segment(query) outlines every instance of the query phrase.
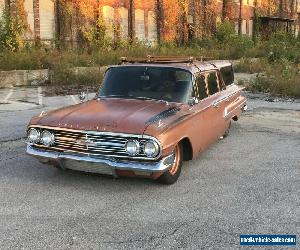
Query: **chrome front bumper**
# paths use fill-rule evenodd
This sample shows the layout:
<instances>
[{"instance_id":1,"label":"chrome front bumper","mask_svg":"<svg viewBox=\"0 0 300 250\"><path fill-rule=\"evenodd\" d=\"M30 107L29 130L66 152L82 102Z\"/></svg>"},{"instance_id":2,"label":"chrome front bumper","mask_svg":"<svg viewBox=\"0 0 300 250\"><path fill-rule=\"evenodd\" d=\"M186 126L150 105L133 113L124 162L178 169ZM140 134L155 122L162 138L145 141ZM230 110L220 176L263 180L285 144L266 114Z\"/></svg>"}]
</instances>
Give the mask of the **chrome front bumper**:
<instances>
[{"instance_id":1,"label":"chrome front bumper","mask_svg":"<svg viewBox=\"0 0 300 250\"><path fill-rule=\"evenodd\" d=\"M27 144L27 154L33 156L41 161L41 162L50 164L54 162L58 164L63 168L86 172L105 174L116 176L116 170L127 170L135 172L140 174L145 175L157 172L164 172L168 170L173 165L174 161L174 155L172 154L168 156L163 158L157 162L140 162L124 161L120 161L109 159L95 158L88 156L82 156L63 153L57 152L53 152L38 150Z\"/></svg>"}]
</instances>

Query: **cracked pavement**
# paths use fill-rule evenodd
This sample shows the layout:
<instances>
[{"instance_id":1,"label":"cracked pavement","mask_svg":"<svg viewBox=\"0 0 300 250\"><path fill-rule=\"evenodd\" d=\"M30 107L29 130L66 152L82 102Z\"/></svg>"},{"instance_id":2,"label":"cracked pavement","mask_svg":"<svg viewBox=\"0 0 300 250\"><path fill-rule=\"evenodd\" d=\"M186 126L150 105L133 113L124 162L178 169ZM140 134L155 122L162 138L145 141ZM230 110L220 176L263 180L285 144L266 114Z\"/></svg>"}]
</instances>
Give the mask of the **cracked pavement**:
<instances>
[{"instance_id":1,"label":"cracked pavement","mask_svg":"<svg viewBox=\"0 0 300 250\"><path fill-rule=\"evenodd\" d=\"M267 100L264 95L251 95L248 103L249 109L237 123L233 123L229 137L218 142L192 162L185 163L180 180L173 186L164 186L148 180L123 178L115 180L109 177L69 171L63 171L43 165L25 154L25 145L23 140L27 123L32 116L46 110L74 104L77 97L72 96L39 97L37 89L15 89L6 104L0 104L0 249L7 249L235 249L239 249L239 234L295 234L300 238L300 101ZM2 89L0 93L1 98L5 99L10 90Z\"/></svg>"}]
</instances>

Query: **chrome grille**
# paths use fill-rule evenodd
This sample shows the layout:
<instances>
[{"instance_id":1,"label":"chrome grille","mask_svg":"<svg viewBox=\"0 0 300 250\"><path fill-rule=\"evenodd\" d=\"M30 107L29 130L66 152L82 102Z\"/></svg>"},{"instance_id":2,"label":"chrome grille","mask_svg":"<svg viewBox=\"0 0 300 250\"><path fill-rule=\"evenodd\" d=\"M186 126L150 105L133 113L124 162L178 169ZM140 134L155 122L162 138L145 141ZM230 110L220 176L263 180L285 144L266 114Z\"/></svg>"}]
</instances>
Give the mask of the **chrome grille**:
<instances>
[{"instance_id":1,"label":"chrome grille","mask_svg":"<svg viewBox=\"0 0 300 250\"><path fill-rule=\"evenodd\" d=\"M34 145L32 146L38 149L43 149L67 153L80 154L98 157L128 158L135 159L143 159L152 160L147 157L143 151L143 146L147 140L142 138L142 136L121 134L116 133L94 132L87 131L65 130L49 128L39 128L41 131L46 130L54 134L55 138L55 144L49 147L39 144ZM141 146L141 150L139 155L135 156L130 156L126 153L125 148L125 143L130 139L139 140Z\"/></svg>"}]
</instances>

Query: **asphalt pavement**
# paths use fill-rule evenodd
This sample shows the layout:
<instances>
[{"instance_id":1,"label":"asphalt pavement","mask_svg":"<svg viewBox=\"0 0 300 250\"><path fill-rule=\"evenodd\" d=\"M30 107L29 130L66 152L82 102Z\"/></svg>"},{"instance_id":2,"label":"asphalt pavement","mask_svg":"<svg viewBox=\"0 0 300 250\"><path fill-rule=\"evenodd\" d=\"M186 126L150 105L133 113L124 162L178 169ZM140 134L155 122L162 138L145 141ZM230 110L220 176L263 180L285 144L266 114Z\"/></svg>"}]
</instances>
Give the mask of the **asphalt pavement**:
<instances>
[{"instance_id":1,"label":"asphalt pavement","mask_svg":"<svg viewBox=\"0 0 300 250\"><path fill-rule=\"evenodd\" d=\"M233 124L229 137L224 140L219 141L195 160L184 164L182 174L177 183L171 186L164 186L150 180L121 178L116 180L109 177L55 169L41 164L36 160L25 154L25 145L23 141L27 124L32 116L44 110L49 110L79 102L77 96L66 96L44 97L40 88L0 89L0 249L239 249L239 234L296 234L300 238L300 100L282 100L261 95L249 95L248 110L237 123Z\"/></svg>"}]
</instances>

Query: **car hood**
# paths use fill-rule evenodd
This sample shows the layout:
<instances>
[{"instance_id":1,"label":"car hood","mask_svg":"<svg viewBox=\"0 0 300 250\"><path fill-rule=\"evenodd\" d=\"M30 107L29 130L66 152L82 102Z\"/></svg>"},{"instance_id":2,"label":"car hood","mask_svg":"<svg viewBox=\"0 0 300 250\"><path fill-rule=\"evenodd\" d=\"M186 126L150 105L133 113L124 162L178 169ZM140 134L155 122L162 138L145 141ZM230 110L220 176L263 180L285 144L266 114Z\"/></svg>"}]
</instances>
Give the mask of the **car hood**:
<instances>
[{"instance_id":1,"label":"car hood","mask_svg":"<svg viewBox=\"0 0 300 250\"><path fill-rule=\"evenodd\" d=\"M168 103L157 101L128 99L106 98L108 99L94 100L80 104L60 109L46 113L32 119L29 125L34 125L56 127L79 130L103 131L136 134L143 134L148 126L152 125L162 119L176 115L180 110L181 104Z\"/></svg>"}]
</instances>

